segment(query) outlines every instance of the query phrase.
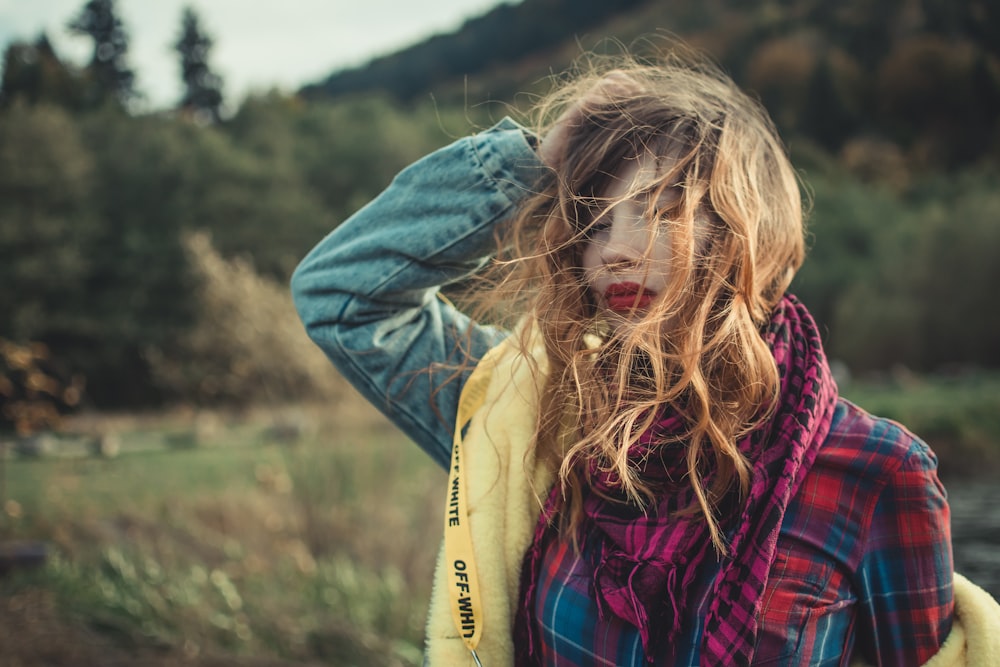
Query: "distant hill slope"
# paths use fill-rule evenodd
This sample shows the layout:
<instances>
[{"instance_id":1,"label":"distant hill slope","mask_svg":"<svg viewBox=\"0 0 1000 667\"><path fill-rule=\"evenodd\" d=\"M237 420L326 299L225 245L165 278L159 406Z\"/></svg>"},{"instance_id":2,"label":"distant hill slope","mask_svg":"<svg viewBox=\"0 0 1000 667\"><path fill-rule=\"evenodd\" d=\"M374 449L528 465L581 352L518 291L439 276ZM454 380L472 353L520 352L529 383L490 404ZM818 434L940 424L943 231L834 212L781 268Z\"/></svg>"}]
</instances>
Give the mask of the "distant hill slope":
<instances>
[{"instance_id":1,"label":"distant hill slope","mask_svg":"<svg viewBox=\"0 0 1000 667\"><path fill-rule=\"evenodd\" d=\"M355 69L338 72L300 92L308 99L329 99L348 94L380 90L404 102L430 94L441 104L463 104L467 110L486 101L515 102L515 93L539 91L547 75L564 69L585 50L612 50L622 43L638 54L654 53L674 36L710 54L745 88L759 96L785 136L805 138L878 177L895 169L955 167L985 158L1000 159L1000 5L973 0L843 0L839 2L784 0L750 3L739 0L526 0L518 5L504 5L468 22L456 33L437 36Z\"/></svg>"},{"instance_id":2,"label":"distant hill slope","mask_svg":"<svg viewBox=\"0 0 1000 667\"><path fill-rule=\"evenodd\" d=\"M432 88L434 84L454 78L481 72L493 66L516 62L534 53L545 51L574 38L579 33L607 22L615 15L649 2L644 0L524 0L518 4L502 4L483 15L469 20L455 33L437 35L393 54L377 58L364 66L335 72L322 82L305 86L300 92L304 97L313 99L374 90L386 90L400 99L409 99Z\"/></svg>"}]
</instances>

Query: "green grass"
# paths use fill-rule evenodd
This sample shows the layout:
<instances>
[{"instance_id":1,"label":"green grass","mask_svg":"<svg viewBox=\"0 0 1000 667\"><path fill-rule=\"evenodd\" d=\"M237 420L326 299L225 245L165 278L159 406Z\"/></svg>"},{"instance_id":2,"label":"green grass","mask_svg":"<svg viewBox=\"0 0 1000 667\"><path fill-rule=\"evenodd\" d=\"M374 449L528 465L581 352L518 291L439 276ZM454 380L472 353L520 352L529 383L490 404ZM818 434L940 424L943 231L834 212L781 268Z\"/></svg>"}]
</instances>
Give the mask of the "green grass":
<instances>
[{"instance_id":1,"label":"green grass","mask_svg":"<svg viewBox=\"0 0 1000 667\"><path fill-rule=\"evenodd\" d=\"M420 663L425 609L441 528L439 512L445 476L411 443L355 400L330 417L310 416L315 432L282 445L268 438L267 424L244 416L212 437L178 448L175 422L121 430L121 454L112 460L55 455L36 459L12 458L6 462L6 496L1 536L9 540L43 540L53 553L45 567L0 578L0 603L10 601L0 621L0 664L83 664L92 659L80 653L81 637L97 638L94 656L117 652L130 656L124 664L173 664L171 660L227 659L231 665L266 658L282 665L319 661L331 665L414 665ZM44 653L25 647L24 633L67 638L46 643ZM20 643L4 637L5 629L20 628Z\"/></svg>"}]
</instances>

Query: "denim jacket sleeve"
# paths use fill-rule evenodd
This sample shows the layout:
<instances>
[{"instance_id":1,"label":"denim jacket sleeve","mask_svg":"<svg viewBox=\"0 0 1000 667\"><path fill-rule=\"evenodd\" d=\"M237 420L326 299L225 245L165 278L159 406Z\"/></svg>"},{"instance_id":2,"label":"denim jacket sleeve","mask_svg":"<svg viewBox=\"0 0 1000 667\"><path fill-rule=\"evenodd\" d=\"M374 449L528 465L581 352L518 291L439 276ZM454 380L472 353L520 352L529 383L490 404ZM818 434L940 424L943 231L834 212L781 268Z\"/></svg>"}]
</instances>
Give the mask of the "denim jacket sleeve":
<instances>
[{"instance_id":1,"label":"denim jacket sleeve","mask_svg":"<svg viewBox=\"0 0 1000 667\"><path fill-rule=\"evenodd\" d=\"M291 278L295 305L309 335L355 387L441 465L447 467L451 449L451 436L459 395L468 373L441 384L467 356L477 359L506 336L506 332L477 324L438 295L439 287L462 279L484 267L496 247L494 232L545 172L521 126L506 118L488 131L461 139L404 169L384 192L325 237L302 261Z\"/></svg>"}]
</instances>

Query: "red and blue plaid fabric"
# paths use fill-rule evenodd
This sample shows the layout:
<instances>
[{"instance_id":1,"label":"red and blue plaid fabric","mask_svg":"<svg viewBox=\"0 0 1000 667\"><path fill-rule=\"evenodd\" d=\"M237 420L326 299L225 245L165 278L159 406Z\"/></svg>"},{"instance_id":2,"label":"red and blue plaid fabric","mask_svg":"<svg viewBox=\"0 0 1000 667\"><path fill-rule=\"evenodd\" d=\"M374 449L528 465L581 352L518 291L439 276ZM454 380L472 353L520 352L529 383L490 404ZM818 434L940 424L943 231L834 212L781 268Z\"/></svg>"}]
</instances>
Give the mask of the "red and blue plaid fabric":
<instances>
[{"instance_id":1,"label":"red and blue plaid fabric","mask_svg":"<svg viewBox=\"0 0 1000 667\"><path fill-rule=\"evenodd\" d=\"M763 597L753 664L815 666L847 665L854 654L879 667L921 665L935 653L950 629L952 609L952 567L949 513L944 490L936 475L936 458L926 445L896 423L872 417L847 401L839 400L827 439L787 511L779 533L776 557ZM637 628L611 615L600 616L592 591L588 551L596 545L584 534L582 555L550 531L544 540L534 607L539 663L546 665L666 665L672 667L694 667L700 664L700 645L718 568L713 562L695 580L679 640L647 660Z\"/></svg>"}]
</instances>

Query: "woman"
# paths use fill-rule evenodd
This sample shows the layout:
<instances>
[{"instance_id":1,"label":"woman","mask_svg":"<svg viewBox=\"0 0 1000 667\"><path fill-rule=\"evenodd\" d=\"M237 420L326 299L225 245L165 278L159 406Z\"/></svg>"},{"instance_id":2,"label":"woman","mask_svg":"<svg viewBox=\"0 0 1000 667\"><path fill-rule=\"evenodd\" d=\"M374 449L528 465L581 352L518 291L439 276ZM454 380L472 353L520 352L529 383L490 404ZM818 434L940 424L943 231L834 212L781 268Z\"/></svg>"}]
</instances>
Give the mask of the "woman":
<instances>
[{"instance_id":1,"label":"woman","mask_svg":"<svg viewBox=\"0 0 1000 667\"><path fill-rule=\"evenodd\" d=\"M508 120L431 154L400 173L387 190L328 236L303 260L292 281L297 305L309 333L351 382L451 473L442 552L428 621L427 660L434 665L481 664L846 665L853 658L880 665L919 665L936 655L953 624L953 596L948 507L931 450L902 426L873 416L838 397L813 320L787 289L803 258L802 199L794 173L765 111L709 65L675 58L652 67L620 63L563 87L541 110L556 122L535 134ZM476 275L490 278L473 319L437 295L439 288Z\"/></svg>"}]
</instances>

